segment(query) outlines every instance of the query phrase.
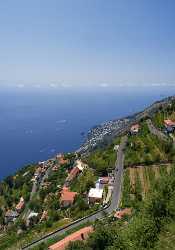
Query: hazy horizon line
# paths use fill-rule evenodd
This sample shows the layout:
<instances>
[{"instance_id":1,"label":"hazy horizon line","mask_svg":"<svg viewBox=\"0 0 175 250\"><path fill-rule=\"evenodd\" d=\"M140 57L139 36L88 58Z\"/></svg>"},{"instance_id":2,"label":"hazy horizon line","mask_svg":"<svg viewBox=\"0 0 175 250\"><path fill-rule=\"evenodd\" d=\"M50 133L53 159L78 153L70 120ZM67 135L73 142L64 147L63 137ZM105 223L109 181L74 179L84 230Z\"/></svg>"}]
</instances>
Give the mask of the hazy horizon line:
<instances>
[{"instance_id":1,"label":"hazy horizon line","mask_svg":"<svg viewBox=\"0 0 175 250\"><path fill-rule=\"evenodd\" d=\"M109 83L105 82L93 83L81 83L83 84L77 83L56 82L44 83L24 83L23 81L19 81L14 83L11 83L11 81L8 81L0 80L0 87L14 88L19 89L31 88L40 89L46 88L55 89L79 89L83 88L90 89L100 88L105 89L115 88L134 87L144 88L145 87L167 87L165 86L171 87L175 87L175 83L169 82L164 82L140 83L139 82L135 83L123 82L125 83Z\"/></svg>"}]
</instances>

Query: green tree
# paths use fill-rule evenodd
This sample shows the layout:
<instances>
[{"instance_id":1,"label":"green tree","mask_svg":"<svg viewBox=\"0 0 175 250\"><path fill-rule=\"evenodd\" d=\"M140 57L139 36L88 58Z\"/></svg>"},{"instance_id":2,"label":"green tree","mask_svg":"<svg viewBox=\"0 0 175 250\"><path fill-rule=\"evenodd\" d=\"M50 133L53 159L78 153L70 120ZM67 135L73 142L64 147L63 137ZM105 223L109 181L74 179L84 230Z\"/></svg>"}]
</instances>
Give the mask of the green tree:
<instances>
[{"instance_id":1,"label":"green tree","mask_svg":"<svg viewBox=\"0 0 175 250\"><path fill-rule=\"evenodd\" d=\"M67 250L91 250L91 248L86 245L83 241L74 241L76 242L71 242L66 249Z\"/></svg>"},{"instance_id":2,"label":"green tree","mask_svg":"<svg viewBox=\"0 0 175 250\"><path fill-rule=\"evenodd\" d=\"M88 240L88 246L89 246L94 250L104 250L107 248L105 247L111 246L114 242L117 236L117 231L112 228L104 226L99 226L92 235L91 234Z\"/></svg>"},{"instance_id":3,"label":"green tree","mask_svg":"<svg viewBox=\"0 0 175 250\"><path fill-rule=\"evenodd\" d=\"M150 218L150 219L141 214L141 215L135 217L132 222L126 230L126 234L128 239L129 239L129 245L133 245L131 249L140 249L138 250L145 249L149 249L153 247L156 240L157 240L158 230L155 223L154 219Z\"/></svg>"}]
</instances>

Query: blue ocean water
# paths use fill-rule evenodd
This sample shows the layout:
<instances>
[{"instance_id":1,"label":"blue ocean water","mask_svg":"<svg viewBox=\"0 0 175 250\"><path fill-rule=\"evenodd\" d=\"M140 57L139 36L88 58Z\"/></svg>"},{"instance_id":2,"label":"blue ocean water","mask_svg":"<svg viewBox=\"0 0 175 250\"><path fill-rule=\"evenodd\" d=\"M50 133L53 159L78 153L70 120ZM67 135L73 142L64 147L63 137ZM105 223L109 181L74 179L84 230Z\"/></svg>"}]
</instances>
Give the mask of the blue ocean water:
<instances>
[{"instance_id":1,"label":"blue ocean water","mask_svg":"<svg viewBox=\"0 0 175 250\"><path fill-rule=\"evenodd\" d=\"M156 87L139 89L135 87L133 88L121 89L117 88L113 89L102 88L94 91L82 89L78 91L70 89L56 90L47 89L43 90L35 89L30 90L26 89L4 88L0 90L0 179L6 176L13 173L19 168L27 164L46 159L52 156L58 152L69 152L77 149L84 140L84 137L80 134L83 132L87 133L89 129L93 126L110 119L120 118L141 110L151 103L164 97L175 93L175 89L173 86L169 88L164 87L160 88Z\"/></svg>"}]
</instances>

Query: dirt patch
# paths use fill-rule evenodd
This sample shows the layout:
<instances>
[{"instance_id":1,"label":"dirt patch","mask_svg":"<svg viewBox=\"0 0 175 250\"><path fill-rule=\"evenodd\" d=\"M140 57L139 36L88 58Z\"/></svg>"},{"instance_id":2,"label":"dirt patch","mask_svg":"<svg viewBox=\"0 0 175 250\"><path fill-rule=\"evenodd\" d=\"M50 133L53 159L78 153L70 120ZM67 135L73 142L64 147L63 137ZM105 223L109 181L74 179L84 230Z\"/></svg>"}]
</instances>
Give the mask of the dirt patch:
<instances>
[{"instance_id":1,"label":"dirt patch","mask_svg":"<svg viewBox=\"0 0 175 250\"><path fill-rule=\"evenodd\" d=\"M156 181L159 177L160 179L160 174L159 170L160 172L160 167L158 166L154 166L153 168L155 175L155 177Z\"/></svg>"},{"instance_id":2,"label":"dirt patch","mask_svg":"<svg viewBox=\"0 0 175 250\"><path fill-rule=\"evenodd\" d=\"M130 184L131 187L133 192L135 192L135 168L129 168L129 172Z\"/></svg>"},{"instance_id":3,"label":"dirt patch","mask_svg":"<svg viewBox=\"0 0 175 250\"><path fill-rule=\"evenodd\" d=\"M138 169L137 167L137 172L140 179L141 184L142 188L142 195L144 199L146 194L147 193L149 188L148 189L148 185L145 175L144 171L145 173L145 168L139 167Z\"/></svg>"},{"instance_id":4,"label":"dirt patch","mask_svg":"<svg viewBox=\"0 0 175 250\"><path fill-rule=\"evenodd\" d=\"M171 165L167 165L166 170L167 168L167 173L170 174L171 169Z\"/></svg>"}]
</instances>

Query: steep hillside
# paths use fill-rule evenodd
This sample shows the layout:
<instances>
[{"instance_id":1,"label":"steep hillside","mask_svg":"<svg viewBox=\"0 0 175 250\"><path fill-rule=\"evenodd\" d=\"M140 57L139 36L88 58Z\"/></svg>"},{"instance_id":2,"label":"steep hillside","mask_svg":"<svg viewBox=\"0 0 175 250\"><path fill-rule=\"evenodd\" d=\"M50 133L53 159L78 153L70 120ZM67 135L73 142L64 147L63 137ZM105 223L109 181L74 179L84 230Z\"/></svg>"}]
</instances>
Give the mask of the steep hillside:
<instances>
[{"instance_id":1,"label":"steep hillside","mask_svg":"<svg viewBox=\"0 0 175 250\"><path fill-rule=\"evenodd\" d=\"M71 243L68 249L106 250L123 249L129 250L134 249L150 249L161 250L166 245L167 249L173 249L174 238L175 200L174 190L175 186L175 149L174 138L175 134L174 115L174 100L172 104L160 109L150 117L144 117L138 124L133 124L124 134L128 141L120 152L119 145L123 143L121 136L114 137L111 142L103 145L87 155L77 153L58 154L51 159L28 166L20 170L13 176L9 176L0 183L0 249L19 249L23 246L71 223L78 219L82 218L109 206L112 202L113 193L116 178L116 173L120 172L123 177L122 194L119 185L117 192L121 197L118 211L103 212L103 220L90 223L95 229L87 241ZM52 238L33 248L37 250L46 249L53 243L63 238L73 230L69 230L63 235ZM124 173L116 163L125 154L124 165ZM117 217L126 207L132 212L125 216ZM172 128L168 128L164 120L171 120ZM80 227L90 224L86 222L73 229L74 232ZM152 122L151 127L147 120L151 118Z\"/></svg>"}]
</instances>

